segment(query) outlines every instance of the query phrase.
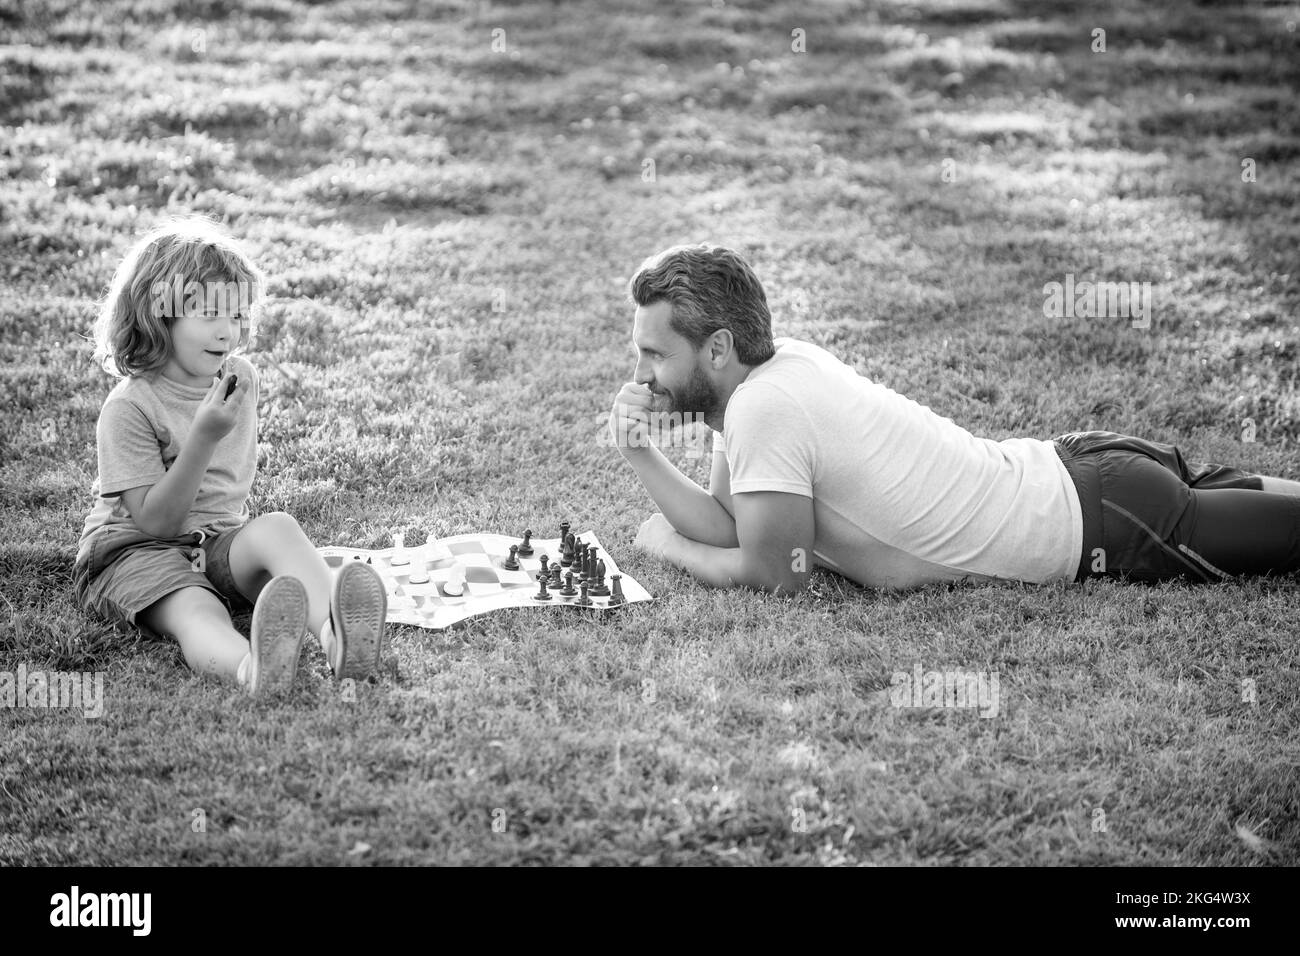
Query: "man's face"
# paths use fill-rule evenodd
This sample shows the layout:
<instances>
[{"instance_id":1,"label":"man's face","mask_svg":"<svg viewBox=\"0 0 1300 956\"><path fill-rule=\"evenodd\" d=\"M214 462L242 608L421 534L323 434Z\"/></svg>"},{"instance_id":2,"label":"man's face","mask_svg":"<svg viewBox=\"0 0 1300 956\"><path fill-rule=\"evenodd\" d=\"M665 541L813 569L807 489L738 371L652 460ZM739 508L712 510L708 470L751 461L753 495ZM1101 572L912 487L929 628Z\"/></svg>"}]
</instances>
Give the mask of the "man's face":
<instances>
[{"instance_id":1,"label":"man's face","mask_svg":"<svg viewBox=\"0 0 1300 956\"><path fill-rule=\"evenodd\" d=\"M635 382L649 386L656 396L654 412L709 415L719 406L719 393L709 373L706 347L695 349L689 340L673 331L670 324L671 302L661 301L648 306L637 306L634 318L633 343L637 356Z\"/></svg>"}]
</instances>

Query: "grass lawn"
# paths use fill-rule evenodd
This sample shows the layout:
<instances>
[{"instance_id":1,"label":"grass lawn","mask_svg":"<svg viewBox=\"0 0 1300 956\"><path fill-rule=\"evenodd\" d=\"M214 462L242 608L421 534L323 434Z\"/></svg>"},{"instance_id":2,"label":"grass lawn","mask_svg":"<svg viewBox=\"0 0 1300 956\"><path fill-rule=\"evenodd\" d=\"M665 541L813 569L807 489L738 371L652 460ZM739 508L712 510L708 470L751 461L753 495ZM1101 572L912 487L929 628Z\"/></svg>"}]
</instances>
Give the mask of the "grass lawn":
<instances>
[{"instance_id":1,"label":"grass lawn","mask_svg":"<svg viewBox=\"0 0 1300 956\"><path fill-rule=\"evenodd\" d=\"M1178 443L1192 457L1299 477L1300 5L970 0L796 3L546 3L0 0L0 670L103 671L104 715L0 707L0 864L245 864L618 863L1268 865L1300 862L1300 584L1275 578L1222 585L959 586L880 594L823 574L797 599L712 591L631 549L651 502L603 435L610 402L632 370L627 280L644 257L672 243L708 240L739 248L765 282L777 332L821 343L869 375L991 439L1100 428ZM317 543L385 548L392 535L591 527L658 600L602 621L524 609L476 619L446 634L394 626L384 676L345 701L313 646L289 697L262 702L190 673L175 646L91 620L73 605L69 577L95 471L95 420L112 380L93 366L84 333L114 267L139 232L178 211L215 215L251 245L273 282L253 353L263 384L255 512L291 511ZM1155 314L1148 330L1114 318L1045 319L1043 285L1066 277L1153 283ZM891 674L916 668L998 673L998 713L891 706ZM701 482L705 465L679 448L667 452Z\"/></svg>"}]
</instances>

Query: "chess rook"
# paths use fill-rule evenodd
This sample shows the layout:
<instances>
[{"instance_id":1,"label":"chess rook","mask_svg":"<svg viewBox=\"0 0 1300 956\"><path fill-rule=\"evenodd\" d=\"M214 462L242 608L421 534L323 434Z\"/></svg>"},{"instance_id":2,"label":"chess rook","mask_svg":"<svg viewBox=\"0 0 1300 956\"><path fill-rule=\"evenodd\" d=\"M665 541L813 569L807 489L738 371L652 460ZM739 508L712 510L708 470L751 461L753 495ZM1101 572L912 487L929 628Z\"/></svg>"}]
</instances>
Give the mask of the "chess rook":
<instances>
[{"instance_id":1,"label":"chess rook","mask_svg":"<svg viewBox=\"0 0 1300 956\"><path fill-rule=\"evenodd\" d=\"M622 590L621 579L623 575L615 573L611 575L612 591L609 598L608 605L612 607L620 605L626 600Z\"/></svg>"}]
</instances>

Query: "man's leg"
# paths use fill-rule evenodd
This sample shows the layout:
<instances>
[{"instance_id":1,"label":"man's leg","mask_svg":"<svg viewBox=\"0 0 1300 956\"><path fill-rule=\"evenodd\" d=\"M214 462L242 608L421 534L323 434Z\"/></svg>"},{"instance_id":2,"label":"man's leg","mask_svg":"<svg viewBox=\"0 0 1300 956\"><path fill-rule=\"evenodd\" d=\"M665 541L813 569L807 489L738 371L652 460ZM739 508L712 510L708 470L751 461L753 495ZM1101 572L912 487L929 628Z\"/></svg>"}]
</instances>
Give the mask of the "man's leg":
<instances>
[{"instance_id":1,"label":"man's leg","mask_svg":"<svg viewBox=\"0 0 1300 956\"><path fill-rule=\"evenodd\" d=\"M1266 575L1300 571L1300 495L1238 489L1192 490L1192 501L1175 530L1173 539L1183 550L1187 549L1219 571L1229 575Z\"/></svg>"},{"instance_id":2,"label":"man's leg","mask_svg":"<svg viewBox=\"0 0 1300 956\"><path fill-rule=\"evenodd\" d=\"M1300 482L1268 476L1259 476L1263 491L1294 496L1300 496Z\"/></svg>"}]
</instances>

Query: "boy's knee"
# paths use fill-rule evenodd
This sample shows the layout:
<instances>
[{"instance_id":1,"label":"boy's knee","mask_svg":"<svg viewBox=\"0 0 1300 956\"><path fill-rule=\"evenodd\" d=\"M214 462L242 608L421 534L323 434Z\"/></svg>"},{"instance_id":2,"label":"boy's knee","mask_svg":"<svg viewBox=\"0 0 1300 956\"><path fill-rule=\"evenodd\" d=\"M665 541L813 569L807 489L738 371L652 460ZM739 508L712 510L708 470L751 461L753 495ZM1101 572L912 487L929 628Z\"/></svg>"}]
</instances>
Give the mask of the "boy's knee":
<instances>
[{"instance_id":1,"label":"boy's knee","mask_svg":"<svg viewBox=\"0 0 1300 956\"><path fill-rule=\"evenodd\" d=\"M259 540L272 545L282 543L287 540L305 537L295 518L290 514L282 512L272 512L258 517L249 522L243 533L247 534L251 533Z\"/></svg>"},{"instance_id":2,"label":"boy's knee","mask_svg":"<svg viewBox=\"0 0 1300 956\"><path fill-rule=\"evenodd\" d=\"M225 607L212 591L204 587L195 586L182 588L172 592L159 600L140 614L140 620L154 630L165 632L174 631L178 625L195 618L204 618L215 615L229 618Z\"/></svg>"}]
</instances>

